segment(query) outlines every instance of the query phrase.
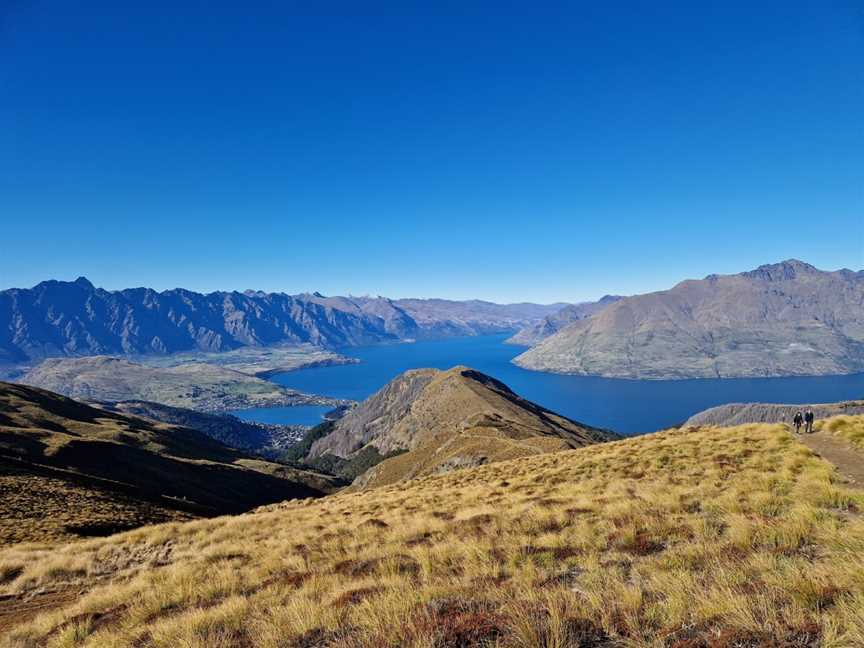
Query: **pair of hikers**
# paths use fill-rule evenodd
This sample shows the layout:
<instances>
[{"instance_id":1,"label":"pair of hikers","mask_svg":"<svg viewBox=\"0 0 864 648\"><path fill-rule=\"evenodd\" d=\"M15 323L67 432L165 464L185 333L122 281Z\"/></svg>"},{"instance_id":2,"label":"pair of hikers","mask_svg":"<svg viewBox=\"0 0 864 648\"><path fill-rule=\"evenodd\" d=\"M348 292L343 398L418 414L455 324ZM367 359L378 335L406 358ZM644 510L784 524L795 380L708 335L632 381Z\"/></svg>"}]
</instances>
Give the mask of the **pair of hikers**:
<instances>
[{"instance_id":1,"label":"pair of hikers","mask_svg":"<svg viewBox=\"0 0 864 648\"><path fill-rule=\"evenodd\" d=\"M803 414L800 410L796 412L793 418L793 422L797 434L801 434L800 430L803 423L805 427L805 433L813 433L813 425L815 418L812 408L808 407Z\"/></svg>"}]
</instances>

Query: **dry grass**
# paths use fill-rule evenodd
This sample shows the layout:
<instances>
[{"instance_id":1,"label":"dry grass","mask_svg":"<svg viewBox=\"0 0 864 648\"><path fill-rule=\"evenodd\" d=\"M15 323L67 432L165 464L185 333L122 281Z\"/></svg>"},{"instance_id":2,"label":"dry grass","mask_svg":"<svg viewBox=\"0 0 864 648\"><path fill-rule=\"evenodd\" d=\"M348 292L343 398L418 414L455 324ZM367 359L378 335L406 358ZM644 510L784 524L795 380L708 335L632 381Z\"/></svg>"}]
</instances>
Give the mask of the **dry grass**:
<instances>
[{"instance_id":1,"label":"dry grass","mask_svg":"<svg viewBox=\"0 0 864 648\"><path fill-rule=\"evenodd\" d=\"M319 496L334 489L337 481L330 477L255 458L221 444L195 430L101 409L47 391L0 381L0 543L67 540L79 536L108 535L115 531L157 522L247 511L258 506L295 497Z\"/></svg>"},{"instance_id":2,"label":"dry grass","mask_svg":"<svg viewBox=\"0 0 864 648\"><path fill-rule=\"evenodd\" d=\"M20 545L0 552L3 594L35 595L38 591L85 587L89 592L68 607L43 614L7 633L0 645L214 647L385 647L498 646L502 648L586 646L671 647L823 646L827 648L864 645L864 520L860 516L864 494L843 488L831 466L812 454L779 425L748 425L739 427L678 430L561 453L504 462L394 486L272 506L250 514L144 528L108 538L84 541L56 548Z\"/></svg>"},{"instance_id":3,"label":"dry grass","mask_svg":"<svg viewBox=\"0 0 864 648\"><path fill-rule=\"evenodd\" d=\"M161 522L192 519L196 516L164 506L75 481L75 474L58 472L63 478L53 476L45 471L41 475L27 467L17 465L0 457L0 500L2 507L0 518L0 546L21 542L47 542L68 541L84 536L103 536L118 531Z\"/></svg>"},{"instance_id":4,"label":"dry grass","mask_svg":"<svg viewBox=\"0 0 864 648\"><path fill-rule=\"evenodd\" d=\"M817 421L816 426L817 431L824 431L844 439L858 449L864 450L864 417L860 416L854 416L844 415L835 417L822 421Z\"/></svg>"}]
</instances>

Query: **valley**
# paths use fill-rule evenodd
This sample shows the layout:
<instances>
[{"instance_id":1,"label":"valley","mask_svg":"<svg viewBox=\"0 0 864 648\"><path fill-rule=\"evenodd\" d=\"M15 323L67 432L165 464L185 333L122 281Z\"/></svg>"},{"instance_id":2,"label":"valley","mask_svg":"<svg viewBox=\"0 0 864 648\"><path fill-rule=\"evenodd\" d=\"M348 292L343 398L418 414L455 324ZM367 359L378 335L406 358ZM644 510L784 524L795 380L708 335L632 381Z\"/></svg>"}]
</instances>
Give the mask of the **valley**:
<instances>
[{"instance_id":1,"label":"valley","mask_svg":"<svg viewBox=\"0 0 864 648\"><path fill-rule=\"evenodd\" d=\"M102 402L98 404L102 409L148 418L159 422L191 428L203 433L225 445L268 458L280 455L300 440L308 429L308 425L284 425L253 421L246 421L226 413L211 413L182 408L173 407L148 401L126 400L118 402ZM317 410L317 406L293 406L292 411L312 407ZM261 411L270 412L281 408L267 408ZM331 411L330 406L323 406L320 410ZM313 425L320 421L320 415L317 420L309 423Z\"/></svg>"}]
</instances>

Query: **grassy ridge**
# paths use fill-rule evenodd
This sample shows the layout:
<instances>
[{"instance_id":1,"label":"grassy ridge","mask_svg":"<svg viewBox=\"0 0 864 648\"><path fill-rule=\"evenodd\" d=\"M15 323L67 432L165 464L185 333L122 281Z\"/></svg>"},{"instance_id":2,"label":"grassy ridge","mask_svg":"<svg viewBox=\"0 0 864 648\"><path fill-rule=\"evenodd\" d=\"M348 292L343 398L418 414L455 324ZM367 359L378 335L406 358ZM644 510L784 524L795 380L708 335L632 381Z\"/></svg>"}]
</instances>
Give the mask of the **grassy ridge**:
<instances>
[{"instance_id":1,"label":"grassy ridge","mask_svg":"<svg viewBox=\"0 0 864 648\"><path fill-rule=\"evenodd\" d=\"M252 457L217 442L198 431L93 407L40 389L0 381L0 542L55 541L79 536L106 535L118 530L155 522L242 512L267 503L278 502L294 497L322 496L340 486L338 479Z\"/></svg>"},{"instance_id":2,"label":"grassy ridge","mask_svg":"<svg viewBox=\"0 0 864 648\"><path fill-rule=\"evenodd\" d=\"M378 489L269 506L252 514L183 523L170 523L55 548L21 546L0 552L0 594L33 594L42 589L83 588L89 591L71 604L8 632L0 645L113 646L261 646L416 647L496 645L501 647L628 646L722 647L745 646L864 646L864 494L844 487L832 467L803 446L781 425L746 425L733 428L682 429L564 452L498 463ZM839 429L864 425L862 417L827 423Z\"/></svg>"}]
</instances>

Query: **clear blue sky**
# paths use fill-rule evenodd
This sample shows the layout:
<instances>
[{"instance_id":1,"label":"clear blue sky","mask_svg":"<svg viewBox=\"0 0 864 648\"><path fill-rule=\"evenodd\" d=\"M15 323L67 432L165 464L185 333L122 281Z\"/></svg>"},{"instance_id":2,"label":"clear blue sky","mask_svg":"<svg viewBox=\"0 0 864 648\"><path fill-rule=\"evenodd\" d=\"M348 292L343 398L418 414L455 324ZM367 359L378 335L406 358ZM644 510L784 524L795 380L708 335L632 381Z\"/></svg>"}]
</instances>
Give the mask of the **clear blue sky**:
<instances>
[{"instance_id":1,"label":"clear blue sky","mask_svg":"<svg viewBox=\"0 0 864 648\"><path fill-rule=\"evenodd\" d=\"M665 288L685 277L742 270L793 256L827 269L864 266L864 15L861 2L821 2L693 3L535 3L119 2L115 0L0 0L0 287L32 285L43 279L85 276L107 288L147 285L158 288L241 289L542 301L571 300Z\"/></svg>"}]
</instances>

